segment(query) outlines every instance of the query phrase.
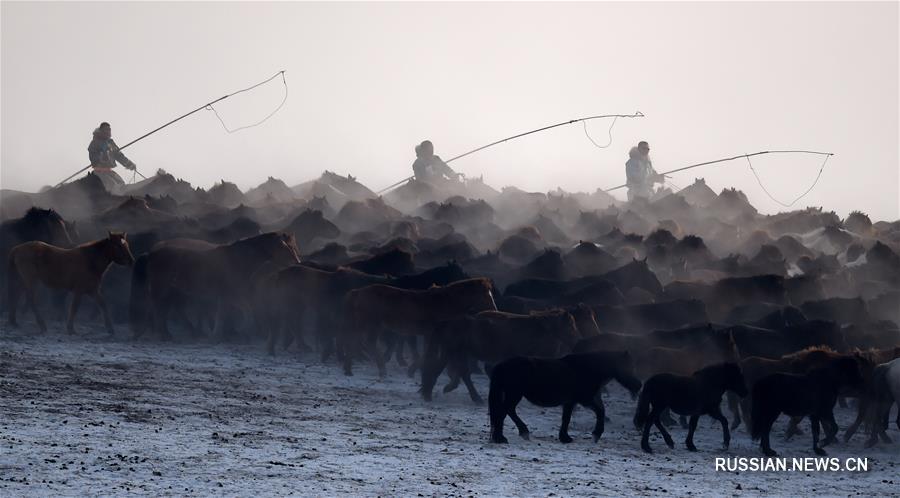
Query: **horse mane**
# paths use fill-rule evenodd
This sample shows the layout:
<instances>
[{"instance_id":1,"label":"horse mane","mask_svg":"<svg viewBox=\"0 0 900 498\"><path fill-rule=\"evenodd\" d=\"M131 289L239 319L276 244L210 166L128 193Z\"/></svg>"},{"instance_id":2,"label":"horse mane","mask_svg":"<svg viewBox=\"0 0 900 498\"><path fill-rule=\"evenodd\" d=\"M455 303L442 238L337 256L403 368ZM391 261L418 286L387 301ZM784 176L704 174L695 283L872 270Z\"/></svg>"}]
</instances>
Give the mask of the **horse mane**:
<instances>
[{"instance_id":1,"label":"horse mane","mask_svg":"<svg viewBox=\"0 0 900 498\"><path fill-rule=\"evenodd\" d=\"M53 221L63 221L63 219L54 209L43 209L32 205L28 210L21 220L27 223L36 223L41 221L44 219L49 219Z\"/></svg>"},{"instance_id":2,"label":"horse mane","mask_svg":"<svg viewBox=\"0 0 900 498\"><path fill-rule=\"evenodd\" d=\"M805 356L811 353L816 352L820 352L832 354L839 354L828 346L824 345L814 345L789 354L782 355L781 359L786 360L791 360L800 359Z\"/></svg>"}]
</instances>

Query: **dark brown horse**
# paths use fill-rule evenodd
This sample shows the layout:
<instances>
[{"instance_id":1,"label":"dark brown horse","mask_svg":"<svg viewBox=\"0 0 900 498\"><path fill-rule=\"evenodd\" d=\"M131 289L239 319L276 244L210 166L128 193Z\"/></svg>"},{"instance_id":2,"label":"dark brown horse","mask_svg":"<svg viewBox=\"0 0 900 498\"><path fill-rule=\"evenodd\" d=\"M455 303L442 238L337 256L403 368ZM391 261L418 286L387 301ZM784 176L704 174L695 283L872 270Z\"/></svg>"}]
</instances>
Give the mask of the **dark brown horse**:
<instances>
[{"instance_id":1,"label":"dark brown horse","mask_svg":"<svg viewBox=\"0 0 900 498\"><path fill-rule=\"evenodd\" d=\"M42 333L46 331L46 325L37 307L35 294L38 283L42 283L51 288L73 292L73 298L68 316L67 329L68 333L74 333L73 321L83 295L90 295L98 304L102 311L106 328L111 335L114 331L107 308L100 292L101 281L110 264L132 265L134 260L126 240L126 234L110 232L107 238L84 244L71 249L64 249L41 242L27 242L14 247L10 252L8 260L8 270L9 322L11 326L16 326L16 311L20 287L24 288L28 305L32 310Z\"/></svg>"},{"instance_id":2,"label":"dark brown horse","mask_svg":"<svg viewBox=\"0 0 900 498\"><path fill-rule=\"evenodd\" d=\"M438 323L487 310L496 310L491 282L484 278L473 278L452 283L445 286L434 286L426 290L407 290L379 284L353 290L346 295L345 314L349 324L341 336L341 348L344 352L344 370L346 375L352 375L352 351L356 350L361 342L367 343L382 376L386 373L384 355L376 349L377 338L388 331L403 336L424 336L427 340L433 333Z\"/></svg>"},{"instance_id":3,"label":"dark brown horse","mask_svg":"<svg viewBox=\"0 0 900 498\"><path fill-rule=\"evenodd\" d=\"M273 232L204 250L188 249L182 247L168 246L156 249L147 254L146 263L142 273L133 275L131 299L149 301L154 327L161 338L167 339L171 337L167 325L168 312L173 303L181 299L197 298L215 300L219 305L219 318L226 306L249 310L252 294L251 277L267 264L286 266L299 263L299 253L292 235ZM134 337L139 337L145 330L136 328Z\"/></svg>"},{"instance_id":4,"label":"dark brown horse","mask_svg":"<svg viewBox=\"0 0 900 498\"><path fill-rule=\"evenodd\" d=\"M653 453L648 440L651 426L656 425L670 448L674 448L674 442L659 418L668 407L677 414L690 416L690 426L685 444L690 451L697 451L693 443L693 438L700 415L709 415L721 423L723 434L723 446L727 449L731 441L727 420L720 410L721 398L726 391L732 391L741 396L745 396L748 392L744 378L738 365L734 363L723 363L706 367L689 376L679 376L665 373L656 375L647 380L641 393L634 419L635 426L642 429L641 447L645 452Z\"/></svg>"},{"instance_id":5,"label":"dark brown horse","mask_svg":"<svg viewBox=\"0 0 900 498\"><path fill-rule=\"evenodd\" d=\"M778 456L770 445L770 434L772 425L781 413L794 417L809 416L813 440L813 451L819 455L827 455L819 445L820 421L825 428L826 438L824 445L834 440L839 427L834 419L833 409L841 389L847 387L859 387L865 383L857 359L850 357L844 357L830 362L825 366L817 368L803 375L783 373L775 373L762 378L752 387L752 440L761 440L761 450L767 456Z\"/></svg>"},{"instance_id":6,"label":"dark brown horse","mask_svg":"<svg viewBox=\"0 0 900 498\"><path fill-rule=\"evenodd\" d=\"M267 351L274 356L278 336L282 338L281 343L286 349L293 341L302 344L302 325L307 318L313 326L322 350L322 360L326 360L334 348L334 333L342 324L340 318L345 294L351 290L379 283L392 283L391 277L372 275L346 267L340 267L332 271L312 267L306 263L285 268L265 278L256 291L254 310L261 333L267 337Z\"/></svg>"},{"instance_id":7,"label":"dark brown horse","mask_svg":"<svg viewBox=\"0 0 900 498\"><path fill-rule=\"evenodd\" d=\"M543 407L563 406L562 421L558 436L562 444L574 441L568 434L568 427L575 404L580 404L594 411L596 416L595 428L592 432L594 442L598 441L604 431L605 408L598 393L610 380L615 380L635 395L641 387L641 382L634 375L634 367L628 352L596 352L591 353L568 355L558 359L515 357L504 361L497 365L491 376L489 396L489 414L491 426L491 441L495 443L508 443L503 434L503 424L507 415L514 421L522 438L529 439L530 431L516 413L516 407L523 397L536 405Z\"/></svg>"},{"instance_id":8,"label":"dark brown horse","mask_svg":"<svg viewBox=\"0 0 900 498\"><path fill-rule=\"evenodd\" d=\"M805 374L814 369L827 366L832 362L842 359L851 359L857 361L862 372L870 372L874 364L857 353L849 354L837 353L829 348L816 346L808 348L774 359L751 356L743 359L740 364L749 385L753 386L762 378L777 373ZM732 430L740 425L742 414L748 427L752 426L751 417L751 406L752 398L748 396L741 401L738 410L738 400L733 397L729 397L728 404L735 418L732 425ZM796 432L796 426L799 420L793 420L788 430L788 437ZM859 394L857 393L841 393L845 394Z\"/></svg>"},{"instance_id":9,"label":"dark brown horse","mask_svg":"<svg viewBox=\"0 0 900 498\"><path fill-rule=\"evenodd\" d=\"M0 225L0 261L7 261L9 252L14 246L30 241L41 241L55 246L67 248L73 245L73 237L70 228L74 228L74 222L70 225L54 209L43 209L31 207L22 218L4 221ZM0 285L6 284L7 272L6 265L0 265ZM7 305L6 296L2 295L0 299L0 311L5 310Z\"/></svg>"}]
</instances>

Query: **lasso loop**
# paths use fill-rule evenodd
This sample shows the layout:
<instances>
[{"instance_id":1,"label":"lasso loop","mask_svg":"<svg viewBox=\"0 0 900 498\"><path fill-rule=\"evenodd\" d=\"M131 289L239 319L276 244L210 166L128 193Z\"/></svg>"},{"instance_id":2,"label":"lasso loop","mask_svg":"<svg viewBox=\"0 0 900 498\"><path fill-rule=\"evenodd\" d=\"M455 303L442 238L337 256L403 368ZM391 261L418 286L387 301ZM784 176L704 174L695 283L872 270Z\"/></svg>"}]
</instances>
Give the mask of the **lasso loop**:
<instances>
[{"instance_id":1,"label":"lasso loop","mask_svg":"<svg viewBox=\"0 0 900 498\"><path fill-rule=\"evenodd\" d=\"M251 90L268 82L281 75L284 87L284 95L282 100L278 106L270 113L261 120L255 123L249 125L238 127L234 129L229 129L222 118L212 104L206 106L204 110L212 111L221 124L224 130L230 134L242 130L258 126L264 123L280 110L286 102L288 95L288 89L285 76L283 71L264 81L252 86L235 92L230 95L234 95Z\"/></svg>"}]
</instances>

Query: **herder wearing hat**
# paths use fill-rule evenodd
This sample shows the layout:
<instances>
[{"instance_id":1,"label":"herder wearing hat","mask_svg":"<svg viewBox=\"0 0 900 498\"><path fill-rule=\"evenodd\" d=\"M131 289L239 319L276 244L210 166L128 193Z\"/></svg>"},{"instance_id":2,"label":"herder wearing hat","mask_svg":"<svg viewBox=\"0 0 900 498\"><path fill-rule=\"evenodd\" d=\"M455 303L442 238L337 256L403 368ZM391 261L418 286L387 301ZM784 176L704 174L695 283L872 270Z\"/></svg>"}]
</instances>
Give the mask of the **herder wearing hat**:
<instances>
[{"instance_id":1,"label":"herder wearing hat","mask_svg":"<svg viewBox=\"0 0 900 498\"><path fill-rule=\"evenodd\" d=\"M456 172L451 168L438 156L434 154L434 147L431 141L426 140L415 147L416 159L412 166L416 180L423 181L438 187L448 181L458 182L462 175Z\"/></svg>"},{"instance_id":2,"label":"herder wearing hat","mask_svg":"<svg viewBox=\"0 0 900 498\"><path fill-rule=\"evenodd\" d=\"M640 141L637 146L632 148L629 153L629 159L626 163L626 183L628 190L627 194L629 202L636 197L642 197L648 199L652 196L654 192L653 187L654 183L662 183L664 179L663 175L657 173L652 166L652 162L649 157L649 144L645 141Z\"/></svg>"},{"instance_id":3,"label":"herder wearing hat","mask_svg":"<svg viewBox=\"0 0 900 498\"><path fill-rule=\"evenodd\" d=\"M93 138L88 147L89 159L94 172L101 180L108 191L114 191L125 185L124 181L114 170L117 161L128 170L136 170L136 165L123 154L111 137L111 125L104 121L93 133Z\"/></svg>"}]
</instances>

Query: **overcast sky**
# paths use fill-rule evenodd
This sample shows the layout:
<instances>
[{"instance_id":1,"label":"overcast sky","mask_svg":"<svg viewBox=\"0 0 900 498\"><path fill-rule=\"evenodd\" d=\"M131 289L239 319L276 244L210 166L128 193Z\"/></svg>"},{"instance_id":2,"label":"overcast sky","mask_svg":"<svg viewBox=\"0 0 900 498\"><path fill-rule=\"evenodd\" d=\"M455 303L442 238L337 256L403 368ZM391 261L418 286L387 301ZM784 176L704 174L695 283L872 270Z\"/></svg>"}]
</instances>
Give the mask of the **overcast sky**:
<instances>
[{"instance_id":1,"label":"overcast sky","mask_svg":"<svg viewBox=\"0 0 900 498\"><path fill-rule=\"evenodd\" d=\"M352 174L376 190L411 174L415 143L430 138L444 159L515 133L586 115L642 111L646 118L617 122L611 147L599 150L586 139L580 125L571 125L504 144L453 163L453 168L497 186L514 185L531 190L590 191L623 183L628 148L643 139L649 141L657 170L767 149L810 149L834 152L817 187L797 206L819 205L843 215L856 208L878 219L900 219L898 152L898 3L643 3L503 4L133 3L2 3L2 149L0 180L3 188L35 190L86 166L91 131L102 121L111 121L114 137L120 145L206 102L285 70L290 94L283 109L262 126L227 135L210 111L198 113L125 150L145 175L161 167L203 188L224 177L247 189L274 175L292 185L318 176L323 169ZM817 175L821 156L762 156L752 162L772 196L789 201L807 189ZM744 160L678 174L672 181L681 187L702 176L717 191L726 186L739 187L764 213L780 210L759 187ZM268 114L282 99L284 87L277 81L216 106L230 127L253 123ZM608 122L592 121L589 129L597 142L606 143Z\"/></svg>"}]
</instances>

